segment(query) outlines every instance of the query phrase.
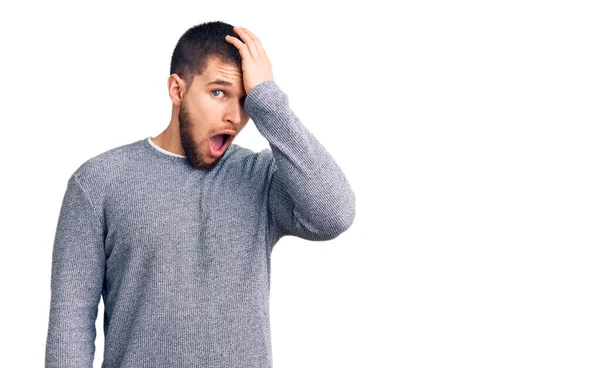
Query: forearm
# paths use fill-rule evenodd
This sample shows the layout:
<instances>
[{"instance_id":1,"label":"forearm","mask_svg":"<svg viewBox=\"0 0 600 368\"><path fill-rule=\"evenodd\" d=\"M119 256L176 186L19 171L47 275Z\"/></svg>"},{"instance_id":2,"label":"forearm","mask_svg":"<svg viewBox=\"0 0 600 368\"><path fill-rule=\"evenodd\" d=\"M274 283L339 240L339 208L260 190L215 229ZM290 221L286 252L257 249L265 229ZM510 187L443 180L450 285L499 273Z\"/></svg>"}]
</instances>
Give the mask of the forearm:
<instances>
[{"instance_id":1,"label":"forearm","mask_svg":"<svg viewBox=\"0 0 600 368\"><path fill-rule=\"evenodd\" d=\"M287 95L280 89L274 81L266 81L256 86L247 97L246 107L258 130L269 142L274 160L276 172L272 183L278 201L288 198L293 212L291 221L295 221L295 226L305 237L320 240L331 239L347 229L355 218L355 196L346 177L337 163L325 148L305 126L290 108ZM285 208L284 204L279 203L278 208Z\"/></svg>"}]
</instances>

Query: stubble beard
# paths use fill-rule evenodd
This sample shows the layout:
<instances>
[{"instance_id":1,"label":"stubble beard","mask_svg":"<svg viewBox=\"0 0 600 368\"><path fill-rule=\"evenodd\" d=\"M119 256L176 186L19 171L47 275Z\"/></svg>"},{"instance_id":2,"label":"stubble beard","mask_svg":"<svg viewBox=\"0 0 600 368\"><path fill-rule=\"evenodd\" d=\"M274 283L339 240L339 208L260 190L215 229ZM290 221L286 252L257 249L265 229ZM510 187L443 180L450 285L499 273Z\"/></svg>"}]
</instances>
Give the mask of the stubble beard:
<instances>
[{"instance_id":1,"label":"stubble beard","mask_svg":"<svg viewBox=\"0 0 600 368\"><path fill-rule=\"evenodd\" d=\"M186 103L183 101L178 114L180 139L183 149L188 159L194 167L205 170L213 168L225 154L222 154L211 163L205 162L205 158L200 151L200 147L195 144L192 133L193 125L190 120Z\"/></svg>"}]
</instances>

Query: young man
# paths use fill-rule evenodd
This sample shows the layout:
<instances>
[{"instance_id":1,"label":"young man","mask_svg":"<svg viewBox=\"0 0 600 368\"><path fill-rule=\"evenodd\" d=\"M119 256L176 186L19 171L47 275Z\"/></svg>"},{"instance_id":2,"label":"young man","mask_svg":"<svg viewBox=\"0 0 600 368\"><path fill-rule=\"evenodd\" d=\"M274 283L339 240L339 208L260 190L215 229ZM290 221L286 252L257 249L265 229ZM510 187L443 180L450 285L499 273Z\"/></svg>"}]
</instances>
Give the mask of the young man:
<instances>
[{"instance_id":1,"label":"young man","mask_svg":"<svg viewBox=\"0 0 600 368\"><path fill-rule=\"evenodd\" d=\"M168 87L173 106L170 124L161 134L112 149L86 161L70 177L63 200L53 247L50 314L46 348L46 367L92 367L95 350L95 325L100 297L105 301L103 368L202 367L272 367L269 315L270 259L273 246L286 234L317 242L335 238L351 226L355 216L355 196L347 180L332 157L289 108L287 96L273 80L271 65L259 39L246 29L221 22L209 22L190 28L179 40L172 57ZM271 147L256 153L232 142L251 118Z\"/></svg>"}]
</instances>

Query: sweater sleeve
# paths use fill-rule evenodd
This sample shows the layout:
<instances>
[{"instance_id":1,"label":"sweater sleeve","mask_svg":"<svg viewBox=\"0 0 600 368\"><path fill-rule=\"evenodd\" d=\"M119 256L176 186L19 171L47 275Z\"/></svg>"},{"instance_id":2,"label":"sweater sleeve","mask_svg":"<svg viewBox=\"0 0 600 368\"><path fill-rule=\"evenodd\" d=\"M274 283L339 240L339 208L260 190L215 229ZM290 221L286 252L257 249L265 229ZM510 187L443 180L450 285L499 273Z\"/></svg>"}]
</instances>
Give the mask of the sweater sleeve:
<instances>
[{"instance_id":1,"label":"sweater sleeve","mask_svg":"<svg viewBox=\"0 0 600 368\"><path fill-rule=\"evenodd\" d=\"M310 133L291 109L288 102L288 97L273 80L267 80L254 87L246 97L245 108L261 134L268 140L271 150L266 149L270 162L268 198L268 210L270 225L275 231L276 239L286 235L293 235L307 240L320 241L333 239L349 228L355 218L355 195L346 177L333 158L319 141Z\"/></svg>"},{"instance_id":2,"label":"sweater sleeve","mask_svg":"<svg viewBox=\"0 0 600 368\"><path fill-rule=\"evenodd\" d=\"M52 252L51 295L49 319L45 356L45 368L76 368L91 368L93 364L96 332L95 323L105 275L104 228L92 204L87 192L82 187L76 175L72 175L68 182L61 208Z\"/></svg>"}]
</instances>

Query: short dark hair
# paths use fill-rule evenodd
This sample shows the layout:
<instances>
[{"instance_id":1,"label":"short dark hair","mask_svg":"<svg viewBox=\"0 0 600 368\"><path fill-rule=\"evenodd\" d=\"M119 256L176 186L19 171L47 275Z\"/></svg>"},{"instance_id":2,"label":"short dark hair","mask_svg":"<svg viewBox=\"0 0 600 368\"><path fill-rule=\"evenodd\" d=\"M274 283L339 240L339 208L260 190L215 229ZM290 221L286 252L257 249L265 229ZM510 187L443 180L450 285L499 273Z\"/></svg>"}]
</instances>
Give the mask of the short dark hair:
<instances>
[{"instance_id":1,"label":"short dark hair","mask_svg":"<svg viewBox=\"0 0 600 368\"><path fill-rule=\"evenodd\" d=\"M233 25L220 21L211 21L192 26L180 38L176 45L171 58L170 74L176 74L185 81L189 89L194 75L203 73L207 67L209 59L216 57L223 62L235 65L242 71L242 59L237 48L226 40L224 36L228 35L239 38L233 29Z\"/></svg>"}]
</instances>

